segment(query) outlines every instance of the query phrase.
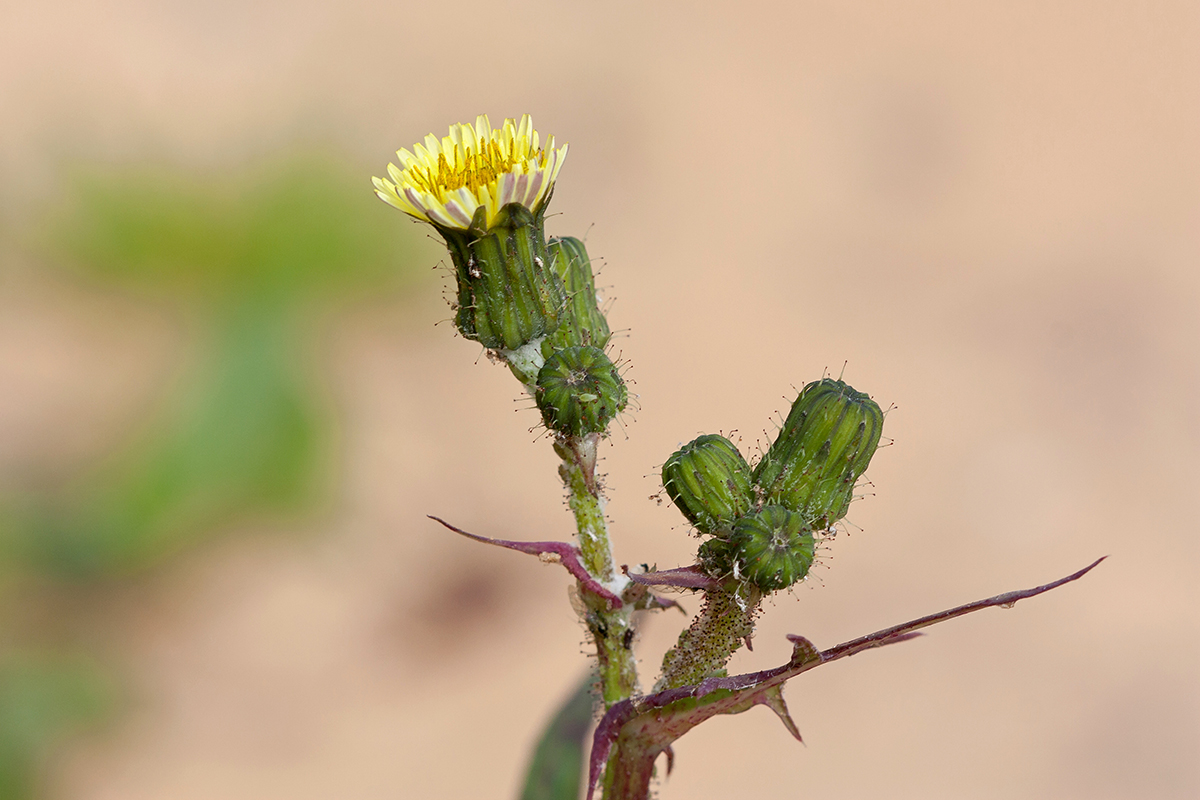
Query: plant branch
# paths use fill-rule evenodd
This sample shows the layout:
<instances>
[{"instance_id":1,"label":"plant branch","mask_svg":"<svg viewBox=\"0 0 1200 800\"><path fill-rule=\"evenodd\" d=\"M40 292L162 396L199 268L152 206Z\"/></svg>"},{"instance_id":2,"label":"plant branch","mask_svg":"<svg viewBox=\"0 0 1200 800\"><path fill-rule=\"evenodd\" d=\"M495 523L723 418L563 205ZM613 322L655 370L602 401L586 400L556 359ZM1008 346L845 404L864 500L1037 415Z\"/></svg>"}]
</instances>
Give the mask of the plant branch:
<instances>
[{"instance_id":1,"label":"plant branch","mask_svg":"<svg viewBox=\"0 0 1200 800\"><path fill-rule=\"evenodd\" d=\"M735 676L707 678L694 685L667 689L650 695L623 700L610 707L595 731L589 767L588 800L603 779L605 800L646 800L655 761L675 740L700 723L716 715L740 713L756 705L767 705L778 715L792 734L800 738L784 703L781 690L786 681L819 666L870 649L902 642L920 635L920 629L989 607L1010 607L1020 600L1031 598L1083 577L1105 559L1101 558L1084 568L1057 581L1029 589L1009 592L902 623L820 651L802 636L788 635L794 646L790 661L777 668Z\"/></svg>"}]
</instances>

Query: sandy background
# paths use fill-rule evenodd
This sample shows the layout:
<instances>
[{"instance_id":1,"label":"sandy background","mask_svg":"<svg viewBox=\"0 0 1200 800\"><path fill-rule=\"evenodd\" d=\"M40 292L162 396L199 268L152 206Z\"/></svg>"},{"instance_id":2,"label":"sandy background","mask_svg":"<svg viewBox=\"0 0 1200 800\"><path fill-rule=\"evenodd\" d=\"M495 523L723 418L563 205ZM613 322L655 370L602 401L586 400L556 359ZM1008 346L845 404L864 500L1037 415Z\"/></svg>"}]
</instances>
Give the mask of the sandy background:
<instances>
[{"instance_id":1,"label":"sandy background","mask_svg":"<svg viewBox=\"0 0 1200 800\"><path fill-rule=\"evenodd\" d=\"M797 746L765 709L711 722L677 743L676 773L658 789L660 798L1192 798L1200 795L1200 539L1196 485L1200 476L1200 8L1190 2L429 4L350 2L0 3L0 202L10 236L50 201L67 160L152 158L217 167L300 140L332 142L361 164L364 191L398 148L485 111L495 120L532 112L540 130L572 145L556 192L551 233L586 235L616 302L610 317L641 403L604 451L619 562L687 563L694 545L674 508L653 502L658 464L698 432L737 430L751 453L800 385L831 370L893 409L871 472L875 495L857 505L817 579L774 602L740 671L785 661L789 631L825 646L929 611L1063 576L1103 554L1111 558L1086 580L1026 604L948 624L919 641L840 663L795 681L786 695L808 745ZM436 277L415 295L362 302L326 324L318 358L341 423L333 507L294 534L250 526L139 584L114 602L100 644L128 675L129 708L101 733L72 742L48 774L50 796L74 800L512 797L537 728L587 665L561 573L516 555L469 546L423 519L435 512L472 531L506 538L564 536L570 529L548 446L509 377L439 322L449 316ZM187 348L187 337L158 309L65 279L5 245L0 323L0 475L86 459L120 436ZM649 619L639 643L647 681L682 617Z\"/></svg>"}]
</instances>

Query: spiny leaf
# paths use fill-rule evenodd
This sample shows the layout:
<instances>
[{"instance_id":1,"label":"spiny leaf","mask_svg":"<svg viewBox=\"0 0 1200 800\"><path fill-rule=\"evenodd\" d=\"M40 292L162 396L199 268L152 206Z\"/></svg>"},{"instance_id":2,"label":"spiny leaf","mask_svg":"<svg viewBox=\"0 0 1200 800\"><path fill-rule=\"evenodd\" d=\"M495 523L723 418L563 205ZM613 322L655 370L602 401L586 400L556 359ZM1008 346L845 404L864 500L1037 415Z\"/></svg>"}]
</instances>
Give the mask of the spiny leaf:
<instances>
[{"instance_id":1,"label":"spiny leaf","mask_svg":"<svg viewBox=\"0 0 1200 800\"><path fill-rule=\"evenodd\" d=\"M782 691L782 686L777 686L766 690L757 698L758 703L766 706L776 713L790 734L803 744L802 737L787 707Z\"/></svg>"},{"instance_id":2,"label":"spiny leaf","mask_svg":"<svg viewBox=\"0 0 1200 800\"><path fill-rule=\"evenodd\" d=\"M537 556L548 563L559 563L586 588L605 599L613 610L620 608L625 601L604 586L587 571L580 558L580 551L576 546L562 542L545 541L539 542L524 542L494 539L470 533L454 526L438 517L431 515L426 516L451 530L473 540Z\"/></svg>"}]
</instances>

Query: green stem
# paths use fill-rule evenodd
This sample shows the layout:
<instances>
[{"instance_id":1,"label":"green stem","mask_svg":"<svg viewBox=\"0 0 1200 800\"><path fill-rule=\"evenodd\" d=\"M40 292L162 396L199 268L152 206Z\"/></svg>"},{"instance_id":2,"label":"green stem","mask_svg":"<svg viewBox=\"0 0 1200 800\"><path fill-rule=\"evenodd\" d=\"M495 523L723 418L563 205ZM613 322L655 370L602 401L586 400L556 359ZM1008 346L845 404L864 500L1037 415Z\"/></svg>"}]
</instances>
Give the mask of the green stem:
<instances>
[{"instance_id":1,"label":"green stem","mask_svg":"<svg viewBox=\"0 0 1200 800\"><path fill-rule=\"evenodd\" d=\"M621 735L616 742L602 782L602 800L647 800L650 796L650 784L655 772L655 763L662 750L646 748L625 735Z\"/></svg>"},{"instance_id":2,"label":"green stem","mask_svg":"<svg viewBox=\"0 0 1200 800\"><path fill-rule=\"evenodd\" d=\"M621 594L620 587L615 586L617 575L614 565L604 512L604 497L596 475L596 454L599 434L589 434L581 437L563 437L556 442L555 450L562 460L559 471L568 492L568 504L575 516L582 563L595 578ZM601 691L606 708L638 692L638 678L632 648L631 606L627 603L622 608L610 609L607 600L581 585L580 592L585 609L584 620L596 646Z\"/></svg>"}]
</instances>

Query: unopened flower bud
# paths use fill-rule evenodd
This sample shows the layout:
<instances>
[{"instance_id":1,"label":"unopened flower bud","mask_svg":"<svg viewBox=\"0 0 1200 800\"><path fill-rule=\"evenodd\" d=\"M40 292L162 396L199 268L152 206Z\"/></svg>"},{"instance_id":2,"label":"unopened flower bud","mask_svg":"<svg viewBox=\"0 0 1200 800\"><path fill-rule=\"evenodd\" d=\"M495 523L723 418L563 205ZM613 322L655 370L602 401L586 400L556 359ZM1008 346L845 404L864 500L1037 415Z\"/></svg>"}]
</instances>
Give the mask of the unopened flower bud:
<instances>
[{"instance_id":1,"label":"unopened flower bud","mask_svg":"<svg viewBox=\"0 0 1200 800\"><path fill-rule=\"evenodd\" d=\"M674 503L689 521L701 532L709 534L728 528L736 518L749 512L753 502L750 468L734 444L723 436L708 434L699 437L686 445L667 459L662 469L663 486Z\"/></svg>"},{"instance_id":2,"label":"unopened flower bud","mask_svg":"<svg viewBox=\"0 0 1200 800\"><path fill-rule=\"evenodd\" d=\"M813 563L815 548L814 538L802 515L776 505L767 505L757 512L741 518L734 523L727 550L731 550L736 563L735 572L766 593L787 588L805 577Z\"/></svg>"},{"instance_id":3,"label":"unopened flower bud","mask_svg":"<svg viewBox=\"0 0 1200 800\"><path fill-rule=\"evenodd\" d=\"M610 337L610 331L606 318L599 308L592 266L583 242L575 237L565 237L549 240L548 249L554 270L563 283L567 302L559 318L559 327L547 340L543 347L555 350L567 347L588 345L604 349Z\"/></svg>"},{"instance_id":4,"label":"unopened flower bud","mask_svg":"<svg viewBox=\"0 0 1200 800\"><path fill-rule=\"evenodd\" d=\"M826 529L845 516L857 481L867 468L879 442L883 420L882 410L867 394L858 392L840 380L824 379L806 385L795 402L776 440L754 470L753 478L767 504L777 504L800 514L805 523L814 529Z\"/></svg>"},{"instance_id":5,"label":"unopened flower bud","mask_svg":"<svg viewBox=\"0 0 1200 800\"><path fill-rule=\"evenodd\" d=\"M716 579L721 580L732 575L734 558L736 554L734 547L728 539L717 536L706 540L699 546L697 555L700 566L707 575Z\"/></svg>"},{"instance_id":6,"label":"unopened flower bud","mask_svg":"<svg viewBox=\"0 0 1200 800\"><path fill-rule=\"evenodd\" d=\"M547 427L563 435L572 436L603 432L614 416L625 408L628 397L627 390L615 366L600 348L585 346L566 348L558 351L548 358L538 375L535 400Z\"/></svg>"}]
</instances>

